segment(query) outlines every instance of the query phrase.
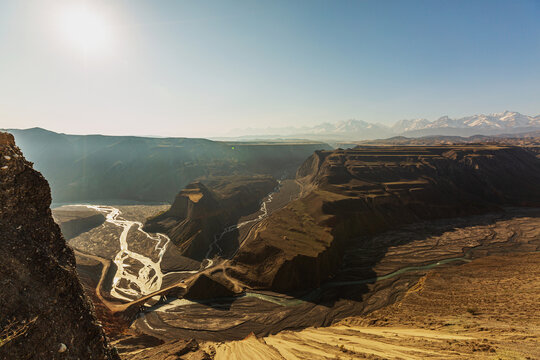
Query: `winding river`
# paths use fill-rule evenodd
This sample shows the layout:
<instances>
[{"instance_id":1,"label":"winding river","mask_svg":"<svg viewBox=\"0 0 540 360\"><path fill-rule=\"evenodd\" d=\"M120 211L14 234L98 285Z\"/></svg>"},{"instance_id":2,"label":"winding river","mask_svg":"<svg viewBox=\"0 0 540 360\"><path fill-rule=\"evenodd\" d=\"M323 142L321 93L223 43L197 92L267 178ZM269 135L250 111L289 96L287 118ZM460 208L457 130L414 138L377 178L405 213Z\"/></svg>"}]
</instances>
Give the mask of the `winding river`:
<instances>
[{"instance_id":1,"label":"winding river","mask_svg":"<svg viewBox=\"0 0 540 360\"><path fill-rule=\"evenodd\" d=\"M117 208L111 206L93 205L81 205L104 214L107 222L122 228L122 232L119 238L120 249L113 260L116 268L110 293L115 298L126 301L131 301L137 298L161 290L164 275L183 273L195 274L213 265L213 260L209 259L214 251L218 255L222 252L219 243L226 234L252 223L258 222L268 216L268 204L272 202L273 196L279 190L279 186L269 194L261 204L260 213L256 218L226 227L221 233L216 235L206 254L206 265L197 270L171 272L163 274L161 264L164 255L171 241L165 234L157 233L153 235L144 231L142 222L120 219L121 211ZM199 301L199 303L211 302L232 301L245 297L251 297L283 306L292 306L316 299L323 291L334 287L358 285L389 279L404 273L423 270L428 270L438 266L458 261L467 262L471 261L467 254L463 257L456 257L444 259L427 265L405 267L391 273L373 278L352 281L328 282L299 298L288 298L253 292L247 292L237 297L225 298L216 298ZM139 233L144 234L149 241L154 241L155 245L151 256L146 256L129 249L128 234L134 225ZM175 299L157 306L152 310L165 311L194 303L185 299ZM134 267L134 263L139 266Z\"/></svg>"},{"instance_id":2,"label":"winding river","mask_svg":"<svg viewBox=\"0 0 540 360\"><path fill-rule=\"evenodd\" d=\"M261 220L268 216L267 204L272 202L274 193L279 191L279 184L266 198L261 204L260 210L261 214L256 218L226 227L221 233L216 235L207 252L205 265L198 270L169 272L163 275L161 264L163 257L171 241L167 235L160 233L153 235L143 231L143 223L119 218L121 214L120 209L111 206L97 205L80 205L97 211L105 215L107 222L123 229L119 239L120 248L113 261L116 267L110 293L115 298L126 301L131 301L140 297L160 290L163 282L163 277L172 274L195 274L213 265L213 261L210 257L212 253L221 254L219 243L226 234L247 225ZM128 241L128 234L134 225L139 233L144 234L149 241L154 241L155 245L151 256L146 256L130 249Z\"/></svg>"},{"instance_id":3,"label":"winding river","mask_svg":"<svg viewBox=\"0 0 540 360\"><path fill-rule=\"evenodd\" d=\"M120 210L111 206L102 206L86 205L86 207L100 212L106 215L106 221L123 229L119 239L120 249L113 260L116 266L116 272L113 279L112 287L110 292L113 297L124 300L130 301L141 295L146 295L156 291L160 290L163 279L163 274L161 270L161 262L167 248L170 243L170 239L165 234L157 234L153 236L143 230L143 224L139 222L119 219ZM152 260L151 258L130 250L127 239L129 231L135 225L138 231L144 234L147 238L156 243L154 249L157 254L157 261ZM128 260L140 263L142 266L138 271L134 270L132 264L129 264Z\"/></svg>"}]
</instances>

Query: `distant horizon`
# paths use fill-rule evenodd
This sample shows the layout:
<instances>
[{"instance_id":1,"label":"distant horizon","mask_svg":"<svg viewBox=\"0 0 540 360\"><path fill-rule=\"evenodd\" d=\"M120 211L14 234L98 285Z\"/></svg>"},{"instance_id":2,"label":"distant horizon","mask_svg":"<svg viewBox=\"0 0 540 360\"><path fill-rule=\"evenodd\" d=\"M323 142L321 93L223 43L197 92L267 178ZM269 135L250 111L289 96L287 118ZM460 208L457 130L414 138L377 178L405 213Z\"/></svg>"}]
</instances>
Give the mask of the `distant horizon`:
<instances>
[{"instance_id":1,"label":"distant horizon","mask_svg":"<svg viewBox=\"0 0 540 360\"><path fill-rule=\"evenodd\" d=\"M387 129L392 129L392 126L396 125L401 121L427 120L431 123L447 117L453 120L458 120L476 116L493 116L507 114L519 114L527 117L540 118L540 114L534 115L524 114L518 111L505 110L500 112L470 114L457 118L453 118L446 115L439 116L435 119L415 118L417 119L404 119L398 120L389 125L380 123L366 121L358 119L352 119L340 120L333 122L325 122L317 124L311 127L305 127L296 126L277 128L260 128L230 129L235 130L251 131L253 134L248 134L233 136L225 134L221 136L182 136L150 134L131 134L127 133L119 134L95 133L73 133L46 128L39 126L24 128L14 128L0 127L0 130L27 130L38 129L49 132L66 135L85 136L100 136L123 137L162 138L179 138L219 140L224 139L233 139L248 138L243 141L250 141L260 135L262 141L280 140L280 136L285 141L297 140L324 141L313 138L291 138L295 134L264 133L264 131L277 131L286 129L289 130L294 129L299 131L311 129L318 126L329 125L335 125L351 121L356 122L363 122L374 125L380 126ZM397 132L390 136L397 136L402 135ZM446 136L443 134L438 135L429 135L432 136ZM303 134L299 132L298 135L311 135L309 134ZM475 134L466 136L482 135L480 134ZM330 133L329 137L333 136Z\"/></svg>"},{"instance_id":2,"label":"distant horizon","mask_svg":"<svg viewBox=\"0 0 540 360\"><path fill-rule=\"evenodd\" d=\"M364 122L390 128L401 121L422 120L426 120L432 122L445 117L452 119L461 119L473 116L489 116L507 113L517 113L525 116L534 117L540 117L540 111L537 113L527 114L519 111L509 110L498 111L485 113L473 113L455 117L445 114L432 118L424 118L420 117L414 118L401 118L396 120L385 122L374 122L368 120L351 118L332 121L324 121L310 125L306 125L275 127L257 127L235 128L229 129L229 131L242 130L263 131L271 129L277 129L294 128L300 130L319 126L327 124L335 124L352 121ZM70 132L65 130L49 128L41 126L21 127L10 127L2 126L4 120L0 119L0 129L9 130L29 130L37 128L44 130L67 135L83 135L122 136L147 137L160 138L208 138L231 137L227 132L223 136L217 135L206 135L202 134L197 136L190 136L158 134L114 133L88 133ZM281 134L268 134L278 136ZM260 135L268 135L262 132ZM247 135L238 135L241 137Z\"/></svg>"}]
</instances>

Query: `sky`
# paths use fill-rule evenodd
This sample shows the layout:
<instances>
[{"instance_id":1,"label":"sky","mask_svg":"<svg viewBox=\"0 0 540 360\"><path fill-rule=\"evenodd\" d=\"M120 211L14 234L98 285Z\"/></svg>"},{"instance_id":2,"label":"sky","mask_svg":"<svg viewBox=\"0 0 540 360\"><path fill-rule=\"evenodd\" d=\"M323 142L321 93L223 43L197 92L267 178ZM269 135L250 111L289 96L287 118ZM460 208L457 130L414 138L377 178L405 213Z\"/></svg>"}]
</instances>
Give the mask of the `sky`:
<instances>
[{"instance_id":1,"label":"sky","mask_svg":"<svg viewBox=\"0 0 540 360\"><path fill-rule=\"evenodd\" d=\"M444 115L454 117L511 110L530 115L540 115L540 0L499 1L495 0L407 0L306 1L204 0L189 1L175 0L0 0L0 128L18 128L41 127L60 132L82 134L148 135L202 137L234 135L233 129L302 126L352 119L391 124L400 119L426 118L433 120Z\"/></svg>"}]
</instances>

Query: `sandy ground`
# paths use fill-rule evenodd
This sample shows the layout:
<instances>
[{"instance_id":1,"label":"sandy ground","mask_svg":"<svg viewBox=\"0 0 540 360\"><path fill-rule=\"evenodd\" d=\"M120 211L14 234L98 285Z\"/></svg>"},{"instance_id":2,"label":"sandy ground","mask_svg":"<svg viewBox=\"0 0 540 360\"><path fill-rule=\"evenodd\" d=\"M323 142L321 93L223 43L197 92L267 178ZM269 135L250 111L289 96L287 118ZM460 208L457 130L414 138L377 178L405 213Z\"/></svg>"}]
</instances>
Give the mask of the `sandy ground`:
<instances>
[{"instance_id":1,"label":"sandy ground","mask_svg":"<svg viewBox=\"0 0 540 360\"><path fill-rule=\"evenodd\" d=\"M261 338L252 336L240 341L217 343L207 343L202 347L209 353L215 352L215 360L254 359L475 359L540 359L540 253L529 253L485 257L463 265L432 270L425 275L416 286L409 290L401 301L364 317L352 317L326 328L307 328L297 332L287 331Z\"/></svg>"}]
</instances>

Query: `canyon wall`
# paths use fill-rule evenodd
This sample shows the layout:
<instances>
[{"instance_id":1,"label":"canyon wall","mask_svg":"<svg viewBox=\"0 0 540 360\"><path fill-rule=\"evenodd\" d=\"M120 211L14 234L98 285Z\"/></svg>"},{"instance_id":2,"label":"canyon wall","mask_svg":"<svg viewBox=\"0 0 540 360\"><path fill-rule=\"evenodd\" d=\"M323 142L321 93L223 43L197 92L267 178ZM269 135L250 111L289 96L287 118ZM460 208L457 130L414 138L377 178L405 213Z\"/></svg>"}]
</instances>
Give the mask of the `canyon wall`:
<instances>
[{"instance_id":1,"label":"canyon wall","mask_svg":"<svg viewBox=\"0 0 540 360\"><path fill-rule=\"evenodd\" d=\"M277 186L277 182L272 176L227 176L225 177L217 177L201 182L197 181L189 184L179 193L168 211L148 220L145 225L145 230L152 232L159 232L166 233L181 251L183 255L194 259L201 260L205 257L212 242L227 227L238 223L240 217L257 211L263 198ZM224 244L222 246L232 249L236 248L238 244Z\"/></svg>"},{"instance_id":2,"label":"canyon wall","mask_svg":"<svg viewBox=\"0 0 540 360\"><path fill-rule=\"evenodd\" d=\"M227 273L255 289L270 289L281 292L292 292L318 286L335 272L348 243L362 241L362 237L374 234L409 223L439 218L464 216L492 211L502 211L504 206L540 206L540 160L534 154L519 147L484 145L412 147L359 147L351 150L317 151L298 169L297 179L303 186L303 196L277 211L262 222L257 231L251 234L230 264Z\"/></svg>"}]
</instances>

